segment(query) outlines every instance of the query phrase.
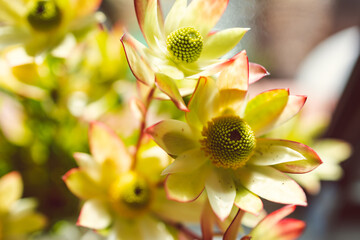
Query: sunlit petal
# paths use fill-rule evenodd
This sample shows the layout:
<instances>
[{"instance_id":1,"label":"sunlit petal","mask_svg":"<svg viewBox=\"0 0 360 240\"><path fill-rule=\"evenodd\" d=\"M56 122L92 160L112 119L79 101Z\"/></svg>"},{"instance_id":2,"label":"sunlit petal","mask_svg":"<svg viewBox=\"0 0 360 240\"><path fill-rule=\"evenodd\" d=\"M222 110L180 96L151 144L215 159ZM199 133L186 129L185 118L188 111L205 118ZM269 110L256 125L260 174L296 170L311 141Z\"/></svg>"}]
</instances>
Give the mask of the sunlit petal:
<instances>
[{"instance_id":1,"label":"sunlit petal","mask_svg":"<svg viewBox=\"0 0 360 240\"><path fill-rule=\"evenodd\" d=\"M235 199L236 193L235 185L231 176L228 172L218 168L213 168L205 182L205 186L206 192L208 196L210 204L214 212L221 221L228 217L231 211Z\"/></svg>"},{"instance_id":2,"label":"sunlit petal","mask_svg":"<svg viewBox=\"0 0 360 240\"><path fill-rule=\"evenodd\" d=\"M187 0L176 0L176 1L171 9L167 15L165 21L165 36L167 36L172 32L178 28L181 19L182 18L178 16L182 16L185 14L187 5Z\"/></svg>"},{"instance_id":3,"label":"sunlit petal","mask_svg":"<svg viewBox=\"0 0 360 240\"><path fill-rule=\"evenodd\" d=\"M280 203L287 204L293 204L307 206L306 198L305 194L299 185L294 181L284 174L277 170L267 166L261 167L260 166L254 167L246 166L248 167L243 167L237 170L237 177L243 186L252 192L267 200Z\"/></svg>"},{"instance_id":4,"label":"sunlit petal","mask_svg":"<svg viewBox=\"0 0 360 240\"><path fill-rule=\"evenodd\" d=\"M257 165L271 165L275 168L283 172L290 173L305 173L311 171L321 164L322 162L319 157L314 150L307 146L303 144L297 142L285 140L267 139L257 139L261 150L266 157L262 159L260 152L256 152L255 159L252 159L251 162ZM276 151L278 156L276 158Z\"/></svg>"},{"instance_id":5,"label":"sunlit petal","mask_svg":"<svg viewBox=\"0 0 360 240\"><path fill-rule=\"evenodd\" d=\"M189 126L189 125L184 122L176 120L168 119L170 120L165 120L158 123L150 127L146 130L153 138L158 145L171 155L178 155L186 151L194 148L200 145L196 140L196 134Z\"/></svg>"},{"instance_id":6,"label":"sunlit petal","mask_svg":"<svg viewBox=\"0 0 360 240\"><path fill-rule=\"evenodd\" d=\"M155 75L153 70L147 60L146 62L147 57L144 51L146 47L139 42L135 39L129 34L124 34L121 39L126 55L127 60L130 68L135 77L140 81L147 85L152 86L155 80Z\"/></svg>"},{"instance_id":7,"label":"sunlit petal","mask_svg":"<svg viewBox=\"0 0 360 240\"><path fill-rule=\"evenodd\" d=\"M78 166L96 181L100 179L100 176L98 170L100 166L98 162L94 161L94 160L91 155L84 153L74 153L74 158Z\"/></svg>"},{"instance_id":8,"label":"sunlit petal","mask_svg":"<svg viewBox=\"0 0 360 240\"><path fill-rule=\"evenodd\" d=\"M280 164L280 163L296 161L305 160L305 156L289 147L279 144L278 140L268 139L257 139L256 147L253 154L248 162L248 164L258 165L262 166Z\"/></svg>"},{"instance_id":9,"label":"sunlit petal","mask_svg":"<svg viewBox=\"0 0 360 240\"><path fill-rule=\"evenodd\" d=\"M156 84L159 89L163 92L170 97L170 98L179 109L183 111L189 111L186 106L181 95L180 94L179 90L176 85L173 79L166 75L161 73L158 73L154 76L156 76Z\"/></svg>"},{"instance_id":10,"label":"sunlit petal","mask_svg":"<svg viewBox=\"0 0 360 240\"><path fill-rule=\"evenodd\" d=\"M249 84L251 84L261 79L266 76L270 75L270 73L262 66L258 64L254 63L249 63Z\"/></svg>"},{"instance_id":11,"label":"sunlit petal","mask_svg":"<svg viewBox=\"0 0 360 240\"><path fill-rule=\"evenodd\" d=\"M248 58L245 51L242 51L229 60L230 64L225 68L221 72L216 83L220 91L220 95L219 106L225 109L229 107L236 112L240 111L244 101L247 91L248 87L249 73L249 65Z\"/></svg>"},{"instance_id":12,"label":"sunlit petal","mask_svg":"<svg viewBox=\"0 0 360 240\"><path fill-rule=\"evenodd\" d=\"M217 32L215 32L209 35L204 43L203 49L200 57L199 60L214 59L218 58L224 55L235 47L249 29L250 28L229 28L231 29L227 29Z\"/></svg>"},{"instance_id":13,"label":"sunlit petal","mask_svg":"<svg viewBox=\"0 0 360 240\"><path fill-rule=\"evenodd\" d=\"M199 31L204 38L218 21L225 10L228 4L228 0L193 0L189 5L186 10L186 12L181 21L179 27L187 27L189 26L193 27Z\"/></svg>"},{"instance_id":14,"label":"sunlit petal","mask_svg":"<svg viewBox=\"0 0 360 240\"><path fill-rule=\"evenodd\" d=\"M189 173L184 173L170 174L167 178L165 184L166 193L168 198L174 200L181 202L187 202L192 201L199 197L203 190L205 186L205 180L208 175L208 169L205 167L203 167Z\"/></svg>"},{"instance_id":15,"label":"sunlit petal","mask_svg":"<svg viewBox=\"0 0 360 240\"><path fill-rule=\"evenodd\" d=\"M192 125L192 126L201 127L206 124L212 114L214 113L216 106L218 98L218 92L215 85L214 81L210 78L201 77L198 81L198 84L190 100L188 107L188 109L191 111L186 113L186 118L188 123Z\"/></svg>"},{"instance_id":16,"label":"sunlit petal","mask_svg":"<svg viewBox=\"0 0 360 240\"><path fill-rule=\"evenodd\" d=\"M176 173L183 173L190 172L195 170L201 166L207 161L209 161L208 157L206 157L204 153L201 149L197 148L194 148L183 153L178 156L173 163L170 164L162 173L163 175L167 174Z\"/></svg>"},{"instance_id":17,"label":"sunlit petal","mask_svg":"<svg viewBox=\"0 0 360 240\"><path fill-rule=\"evenodd\" d=\"M247 55L245 51L242 51L229 60L231 63L224 69L221 72L216 83L218 87L220 90L227 89L236 89L244 91L247 91L248 87L249 73L249 64Z\"/></svg>"},{"instance_id":18,"label":"sunlit petal","mask_svg":"<svg viewBox=\"0 0 360 240\"><path fill-rule=\"evenodd\" d=\"M259 213L263 208L263 204L261 200L258 196L251 192L246 189L239 184L236 184L236 197L234 201L234 204L238 207L247 212L254 214L259 214Z\"/></svg>"},{"instance_id":19,"label":"sunlit petal","mask_svg":"<svg viewBox=\"0 0 360 240\"><path fill-rule=\"evenodd\" d=\"M302 108L307 98L306 96L296 95L289 95L287 103L280 115L279 115L270 123L263 128L258 130L257 135L259 136L276 127L281 125L296 115Z\"/></svg>"},{"instance_id":20,"label":"sunlit petal","mask_svg":"<svg viewBox=\"0 0 360 240\"><path fill-rule=\"evenodd\" d=\"M77 223L77 225L94 229L103 229L107 227L108 227L111 222L111 217L106 207L105 203L99 200L93 199L85 202L81 210Z\"/></svg>"},{"instance_id":21,"label":"sunlit petal","mask_svg":"<svg viewBox=\"0 0 360 240\"><path fill-rule=\"evenodd\" d=\"M63 179L66 184L68 188L73 194L82 199L86 199L95 198L101 196L103 193L97 185L85 172L78 169L73 169L69 171L63 176Z\"/></svg>"},{"instance_id":22,"label":"sunlit petal","mask_svg":"<svg viewBox=\"0 0 360 240\"><path fill-rule=\"evenodd\" d=\"M101 164L102 163L107 160L111 160L117 164L120 171L127 171L130 167L132 160L124 144L116 134L109 128L105 124L98 122L92 122L90 126L89 134L90 150L94 159Z\"/></svg>"},{"instance_id":23,"label":"sunlit petal","mask_svg":"<svg viewBox=\"0 0 360 240\"><path fill-rule=\"evenodd\" d=\"M256 96L248 102L245 111L244 115L244 119L251 127L254 132L258 136L262 133L262 129L266 128L271 123L280 116L286 105L288 100L289 93L288 89L273 89L275 90L270 90L262 93Z\"/></svg>"},{"instance_id":24,"label":"sunlit petal","mask_svg":"<svg viewBox=\"0 0 360 240\"><path fill-rule=\"evenodd\" d=\"M159 50L158 45L160 43L165 43L165 39L163 39L163 34L161 31L159 20L159 16L161 16L161 13L157 12L160 10L158 3L160 2L157 0L148 0L147 3L147 8L146 8L144 21L142 25L140 25L143 32L145 38L150 47L156 51Z\"/></svg>"}]
</instances>

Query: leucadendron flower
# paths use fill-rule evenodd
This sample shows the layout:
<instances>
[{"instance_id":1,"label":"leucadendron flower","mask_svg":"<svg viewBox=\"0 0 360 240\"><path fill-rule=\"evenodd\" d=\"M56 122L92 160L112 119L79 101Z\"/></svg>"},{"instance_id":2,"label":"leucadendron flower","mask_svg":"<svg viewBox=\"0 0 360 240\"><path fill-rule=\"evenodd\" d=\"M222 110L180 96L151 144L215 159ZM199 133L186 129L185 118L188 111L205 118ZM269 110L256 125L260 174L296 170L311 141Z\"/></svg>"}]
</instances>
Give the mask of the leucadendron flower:
<instances>
[{"instance_id":1,"label":"leucadendron flower","mask_svg":"<svg viewBox=\"0 0 360 240\"><path fill-rule=\"evenodd\" d=\"M175 238L168 225L161 221L165 208L168 214L165 218L175 220L178 216L182 220L186 219L196 221L196 212L198 212L194 206L182 206L166 199L164 190L161 188L163 179L160 175L161 171L169 164L170 159L165 152L152 141L142 146L137 155L136 165L132 167L133 157L128 151L124 144L113 131L100 122L93 122L90 127L89 134L89 142L91 155L83 153L75 153L74 157L79 167L69 171L63 178L70 191L84 201L77 224L81 226L93 229L108 235L108 239L171 239Z\"/></svg>"},{"instance_id":2,"label":"leucadendron flower","mask_svg":"<svg viewBox=\"0 0 360 240\"><path fill-rule=\"evenodd\" d=\"M306 197L299 185L284 173L303 173L311 171L319 165L321 161L316 153L310 148L297 142L275 139L260 138L263 134L294 116L302 107L306 100L306 96L289 95L289 89L275 89L264 92L247 101L246 96L249 79L249 65L247 56L245 52L240 52L230 65L221 72L216 82L211 78L201 77L188 105L190 111L186 113L186 122L175 120L165 120L148 128L147 132L152 135L155 141L170 155L176 160L164 170L162 174L167 175L165 186L169 199L185 202L195 200L205 188L212 209L220 219L224 219L229 215L233 204L246 211L256 214L262 209L261 197L270 201L286 204L307 205Z\"/></svg>"},{"instance_id":3,"label":"leucadendron flower","mask_svg":"<svg viewBox=\"0 0 360 240\"><path fill-rule=\"evenodd\" d=\"M12 0L12 1L0 0L0 51L11 45L22 45L26 50L29 55L34 56L53 49L67 41L67 44L72 41L74 37L80 36L85 32L95 26L96 22L100 21L100 15L95 14L96 9L100 6L101 0L91 0L89 1L79 0ZM71 32L73 37L66 35Z\"/></svg>"},{"instance_id":4,"label":"leucadendron flower","mask_svg":"<svg viewBox=\"0 0 360 240\"><path fill-rule=\"evenodd\" d=\"M18 172L10 172L0 178L0 239L6 240L9 239L28 239L29 235L34 232L40 230L46 226L46 218L42 214L38 213L33 209L36 207L36 202L32 199L21 198L23 190L23 185L21 177Z\"/></svg>"},{"instance_id":5,"label":"leucadendron flower","mask_svg":"<svg viewBox=\"0 0 360 240\"><path fill-rule=\"evenodd\" d=\"M211 31L220 18L227 6L229 0L194 0L187 6L187 0L177 0L174 4L164 20L160 11L159 0L134 0L134 3L138 22L148 46L143 45L128 33L123 36L122 40L129 65L133 73L138 80L150 86L156 83L158 88L164 93L182 110L187 110L181 96L192 93L196 85L195 76L199 74L204 77L203 73L207 68L226 63L227 59L218 59L234 48L244 35L249 29L245 28L232 28L224 30L211 32ZM263 71L263 68L256 66L257 71Z\"/></svg>"}]
</instances>

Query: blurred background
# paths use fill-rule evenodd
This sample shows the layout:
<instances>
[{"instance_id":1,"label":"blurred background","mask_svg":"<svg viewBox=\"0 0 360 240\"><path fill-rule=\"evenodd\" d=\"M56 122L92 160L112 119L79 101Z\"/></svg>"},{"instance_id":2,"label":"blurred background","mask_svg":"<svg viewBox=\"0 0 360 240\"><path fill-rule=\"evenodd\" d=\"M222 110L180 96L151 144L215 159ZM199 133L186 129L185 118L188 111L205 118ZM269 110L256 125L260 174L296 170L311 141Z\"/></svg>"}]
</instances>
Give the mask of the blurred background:
<instances>
[{"instance_id":1,"label":"blurred background","mask_svg":"<svg viewBox=\"0 0 360 240\"><path fill-rule=\"evenodd\" d=\"M245 27L251 28L235 49L225 57L230 57L241 50L246 49L250 61L263 65L272 75L252 85L250 90L252 94L266 89L289 87L292 94L308 95L308 99L300 118L288 127L310 145L318 143L325 139L335 139L349 143L352 150L332 152L336 148L332 145L325 150L331 153L329 158L339 155L345 159L335 159L343 169L334 171L334 175L318 178L337 181L322 181L319 189L307 189L309 206L305 208L298 207L294 217L307 221L307 228L301 240L335 240L339 239L354 240L360 239L360 96L357 92L360 88L360 0L230 0L227 9L216 28ZM38 210L49 218L48 229L59 226L58 220L76 221L80 202L67 189L61 178L68 170L76 166L72 156L72 152L88 152L87 133L88 122L95 119L103 121L113 128L131 144L137 127L132 122L125 104L135 91L135 80L128 68L120 42L123 27L138 39L142 39L131 0L103 0L100 9L107 17L105 26L113 31L110 37L96 31L69 59L50 58L46 61L55 71L50 73L38 70L43 79L35 84L26 70L26 83L41 87L50 97L45 101L34 98L32 94L35 89L13 93L15 87L4 82L5 77L0 76L0 159L0 176L15 169L21 173L24 183L24 197L35 197L39 203ZM169 113L173 105L164 103L155 110L158 115ZM161 0L163 13L168 12L175 0ZM65 224L64 230L72 233L67 236L81 235ZM12 73L18 77L24 72L13 69ZM265 203L270 210L281 207ZM72 73L73 78L68 78L65 73ZM17 129L18 124L28 127ZM275 137L282 133L270 133ZM19 140L15 135L24 137Z\"/></svg>"}]
</instances>

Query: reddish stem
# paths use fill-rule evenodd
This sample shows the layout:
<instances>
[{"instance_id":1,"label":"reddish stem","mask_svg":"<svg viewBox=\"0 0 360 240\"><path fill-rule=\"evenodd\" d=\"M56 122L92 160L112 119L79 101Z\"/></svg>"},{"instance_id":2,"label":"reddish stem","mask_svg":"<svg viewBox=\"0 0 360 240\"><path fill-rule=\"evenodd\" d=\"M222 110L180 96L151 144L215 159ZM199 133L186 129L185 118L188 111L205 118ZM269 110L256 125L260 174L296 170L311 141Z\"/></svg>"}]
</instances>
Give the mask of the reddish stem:
<instances>
[{"instance_id":1,"label":"reddish stem","mask_svg":"<svg viewBox=\"0 0 360 240\"><path fill-rule=\"evenodd\" d=\"M155 91L155 86L150 89L150 90L147 97L146 98L144 104L144 111L142 120L140 126L140 130L139 135L135 148L131 169L134 170L136 166L138 152L141 145L142 140L144 136L146 126L146 122L148 110L151 102L153 100L153 96Z\"/></svg>"}]
</instances>

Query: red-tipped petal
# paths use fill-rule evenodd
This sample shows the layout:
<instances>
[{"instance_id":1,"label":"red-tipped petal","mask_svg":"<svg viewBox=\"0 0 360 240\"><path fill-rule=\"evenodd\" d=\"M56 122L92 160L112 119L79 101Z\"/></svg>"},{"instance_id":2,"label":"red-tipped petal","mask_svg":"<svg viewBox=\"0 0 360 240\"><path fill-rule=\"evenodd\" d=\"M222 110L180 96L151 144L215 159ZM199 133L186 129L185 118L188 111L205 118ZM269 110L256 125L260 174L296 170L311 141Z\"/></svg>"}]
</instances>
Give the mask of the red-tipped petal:
<instances>
[{"instance_id":1,"label":"red-tipped petal","mask_svg":"<svg viewBox=\"0 0 360 240\"><path fill-rule=\"evenodd\" d=\"M195 148L199 146L199 144L194 137L194 133L190 127L184 122L178 120L168 119L169 120L164 120L146 129L146 132L152 136L155 142L169 154L175 156L183 153L188 150Z\"/></svg>"},{"instance_id":2,"label":"red-tipped petal","mask_svg":"<svg viewBox=\"0 0 360 240\"><path fill-rule=\"evenodd\" d=\"M297 142L285 140L258 138L257 143L256 149L253 155L247 163L251 165L266 166L271 166L283 172L290 173L306 173L311 171L322 163L319 157L314 150L307 146L303 144Z\"/></svg>"},{"instance_id":3,"label":"red-tipped petal","mask_svg":"<svg viewBox=\"0 0 360 240\"><path fill-rule=\"evenodd\" d=\"M265 141L270 141L272 145L277 145L286 147L291 149L301 154L304 158L296 161L292 161L280 163L272 166L273 167L283 172L288 173L305 173L309 172L313 170L321 164L322 162L320 158L316 152L311 148L301 143L285 140L272 140L268 139Z\"/></svg>"},{"instance_id":4,"label":"red-tipped petal","mask_svg":"<svg viewBox=\"0 0 360 240\"><path fill-rule=\"evenodd\" d=\"M154 37L159 37L161 29L163 28L163 19L159 0L134 0L134 5L137 18L139 26L142 32L145 39L149 45L154 46L156 41Z\"/></svg>"},{"instance_id":5,"label":"red-tipped petal","mask_svg":"<svg viewBox=\"0 0 360 240\"><path fill-rule=\"evenodd\" d=\"M185 27L190 26L195 28L201 33L204 38L215 25L218 21L225 10L228 4L229 0L193 0L189 5L186 11L186 14L184 15L179 27Z\"/></svg>"},{"instance_id":6,"label":"red-tipped petal","mask_svg":"<svg viewBox=\"0 0 360 240\"><path fill-rule=\"evenodd\" d=\"M286 218L288 219L283 219L278 223L276 227L278 230L278 235L281 240L291 240L296 239L301 236L301 235L305 229L306 225L307 224L303 221L296 219L290 218Z\"/></svg>"},{"instance_id":7,"label":"red-tipped petal","mask_svg":"<svg viewBox=\"0 0 360 240\"><path fill-rule=\"evenodd\" d=\"M295 209L295 205L289 205L271 213L267 216L252 230L248 236L252 237L255 239L263 239L268 237L271 239L292 240L300 236L305 227L305 223L302 221L294 219L282 219L291 214Z\"/></svg>"},{"instance_id":8,"label":"red-tipped petal","mask_svg":"<svg viewBox=\"0 0 360 240\"><path fill-rule=\"evenodd\" d=\"M279 118L287 104L289 96L289 89L273 89L259 94L250 100L247 105L245 111L244 116L244 120L250 125L256 136L259 136L263 133L264 129L268 129L271 124Z\"/></svg>"},{"instance_id":9,"label":"red-tipped petal","mask_svg":"<svg viewBox=\"0 0 360 240\"><path fill-rule=\"evenodd\" d=\"M144 51L146 47L136 40L128 33L123 35L121 39L125 52L128 64L133 74L137 80L147 85L152 86L155 80L155 76L154 72L151 67L149 62L147 61L147 57Z\"/></svg>"},{"instance_id":10,"label":"red-tipped petal","mask_svg":"<svg viewBox=\"0 0 360 240\"><path fill-rule=\"evenodd\" d=\"M266 76L270 75L270 73L262 66L258 64L254 63L249 63L249 73L250 71L249 78L249 84L251 84L261 79Z\"/></svg>"},{"instance_id":11,"label":"red-tipped petal","mask_svg":"<svg viewBox=\"0 0 360 240\"><path fill-rule=\"evenodd\" d=\"M121 172L129 170L132 160L124 144L120 138L116 135L114 131L101 122L92 122L89 129L89 136L90 150L94 160L101 164L108 160L113 161L118 167Z\"/></svg>"},{"instance_id":12,"label":"red-tipped petal","mask_svg":"<svg viewBox=\"0 0 360 240\"><path fill-rule=\"evenodd\" d=\"M155 81L158 88L168 96L170 97L170 98L176 106L178 108L183 111L187 112L189 111L185 104L177 86L176 85L173 79L166 75L161 73L156 73L155 76Z\"/></svg>"},{"instance_id":13,"label":"red-tipped petal","mask_svg":"<svg viewBox=\"0 0 360 240\"><path fill-rule=\"evenodd\" d=\"M236 55L230 60L232 62L225 68L224 68L219 77L217 81L217 84L220 90L227 89L236 89L244 91L247 91L248 87L249 73L249 65L248 58L246 52L247 51L243 51Z\"/></svg>"},{"instance_id":14,"label":"red-tipped petal","mask_svg":"<svg viewBox=\"0 0 360 240\"><path fill-rule=\"evenodd\" d=\"M285 174L271 167L267 166L247 166L236 170L237 174L236 175L237 178L245 188L261 197L270 201L276 202L284 204L293 204L305 206L307 205L306 196L304 192L300 186L293 180Z\"/></svg>"},{"instance_id":15,"label":"red-tipped petal","mask_svg":"<svg viewBox=\"0 0 360 240\"><path fill-rule=\"evenodd\" d=\"M80 214L78 218L77 225L80 226L86 227L99 230L104 229L111 223L111 216L105 204L105 203L100 200L96 199L92 199L85 202L81 210Z\"/></svg>"},{"instance_id":16,"label":"red-tipped petal","mask_svg":"<svg viewBox=\"0 0 360 240\"><path fill-rule=\"evenodd\" d=\"M101 196L103 193L94 181L83 171L77 168L72 168L74 169L69 170L62 178L68 188L73 194L82 199L86 199L95 198Z\"/></svg>"}]
</instances>

